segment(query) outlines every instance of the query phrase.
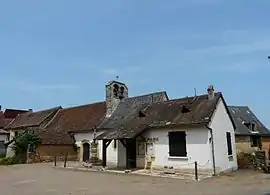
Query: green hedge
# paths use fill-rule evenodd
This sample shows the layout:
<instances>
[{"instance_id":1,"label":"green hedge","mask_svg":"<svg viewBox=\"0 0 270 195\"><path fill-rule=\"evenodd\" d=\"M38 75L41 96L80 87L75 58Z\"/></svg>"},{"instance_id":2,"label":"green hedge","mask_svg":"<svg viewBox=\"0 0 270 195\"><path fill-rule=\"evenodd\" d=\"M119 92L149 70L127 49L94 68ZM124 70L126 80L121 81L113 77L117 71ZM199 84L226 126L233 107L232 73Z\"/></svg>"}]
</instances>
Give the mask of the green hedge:
<instances>
[{"instance_id":1,"label":"green hedge","mask_svg":"<svg viewBox=\"0 0 270 195\"><path fill-rule=\"evenodd\" d=\"M20 163L19 162L19 160L17 158L13 157L6 157L4 158L0 158L0 165L12 165Z\"/></svg>"}]
</instances>

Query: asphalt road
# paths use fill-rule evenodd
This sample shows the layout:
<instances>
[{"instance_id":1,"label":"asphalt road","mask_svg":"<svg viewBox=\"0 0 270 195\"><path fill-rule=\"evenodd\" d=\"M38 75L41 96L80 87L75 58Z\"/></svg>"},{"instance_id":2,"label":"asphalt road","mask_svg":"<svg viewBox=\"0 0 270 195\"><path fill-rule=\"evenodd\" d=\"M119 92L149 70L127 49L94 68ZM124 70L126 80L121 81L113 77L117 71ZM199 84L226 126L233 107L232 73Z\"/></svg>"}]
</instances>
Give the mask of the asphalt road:
<instances>
[{"instance_id":1,"label":"asphalt road","mask_svg":"<svg viewBox=\"0 0 270 195\"><path fill-rule=\"evenodd\" d=\"M70 194L79 195L123 195L121 194L136 195L140 194L149 195L153 194L158 195L186 195L184 194L200 195L204 194L211 195L261 195L269 193L270 195L270 175L249 171L242 171L219 177L198 182L175 179L170 179L144 176L124 175L119 175L104 173L83 172L57 169L52 168L51 165L45 164L35 164L31 165L0 166L0 195L66 195Z\"/></svg>"}]
</instances>

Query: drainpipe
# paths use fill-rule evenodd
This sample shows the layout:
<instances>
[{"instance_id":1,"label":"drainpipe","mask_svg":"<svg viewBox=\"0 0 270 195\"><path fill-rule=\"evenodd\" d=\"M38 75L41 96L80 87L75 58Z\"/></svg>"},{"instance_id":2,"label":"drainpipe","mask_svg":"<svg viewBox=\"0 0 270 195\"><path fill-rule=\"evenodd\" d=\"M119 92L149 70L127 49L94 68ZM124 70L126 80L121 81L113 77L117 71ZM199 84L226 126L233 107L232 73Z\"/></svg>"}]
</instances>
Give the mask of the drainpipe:
<instances>
[{"instance_id":1,"label":"drainpipe","mask_svg":"<svg viewBox=\"0 0 270 195\"><path fill-rule=\"evenodd\" d=\"M211 128L207 126L206 125L207 129L209 129L211 137L211 144L212 148L211 146L212 151L212 155L213 169L213 175L216 176L216 168L215 164L216 166L215 161L215 154L214 145L213 132L212 128Z\"/></svg>"}]
</instances>

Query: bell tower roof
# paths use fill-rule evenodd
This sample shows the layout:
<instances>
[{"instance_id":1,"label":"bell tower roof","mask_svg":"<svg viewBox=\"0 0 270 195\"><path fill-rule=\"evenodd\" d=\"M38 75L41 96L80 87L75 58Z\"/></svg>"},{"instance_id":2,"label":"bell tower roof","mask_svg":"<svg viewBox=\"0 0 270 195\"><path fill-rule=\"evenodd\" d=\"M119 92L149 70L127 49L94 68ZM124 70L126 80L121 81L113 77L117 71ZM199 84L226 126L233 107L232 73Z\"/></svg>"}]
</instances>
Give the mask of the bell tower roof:
<instances>
[{"instance_id":1,"label":"bell tower roof","mask_svg":"<svg viewBox=\"0 0 270 195\"><path fill-rule=\"evenodd\" d=\"M108 82L107 87L109 85L118 84L122 86L126 86L125 87L127 90L128 88L125 83L114 80L112 80Z\"/></svg>"}]
</instances>

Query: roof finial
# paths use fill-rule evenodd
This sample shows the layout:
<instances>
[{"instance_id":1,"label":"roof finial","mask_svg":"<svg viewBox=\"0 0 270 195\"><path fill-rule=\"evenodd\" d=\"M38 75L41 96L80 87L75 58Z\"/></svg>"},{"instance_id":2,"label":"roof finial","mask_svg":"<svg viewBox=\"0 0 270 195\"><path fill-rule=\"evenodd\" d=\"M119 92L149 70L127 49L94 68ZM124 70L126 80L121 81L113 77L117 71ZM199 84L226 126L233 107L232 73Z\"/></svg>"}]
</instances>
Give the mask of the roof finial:
<instances>
[{"instance_id":1,"label":"roof finial","mask_svg":"<svg viewBox=\"0 0 270 195\"><path fill-rule=\"evenodd\" d=\"M119 80L119 76L116 76L116 80L118 81Z\"/></svg>"}]
</instances>

